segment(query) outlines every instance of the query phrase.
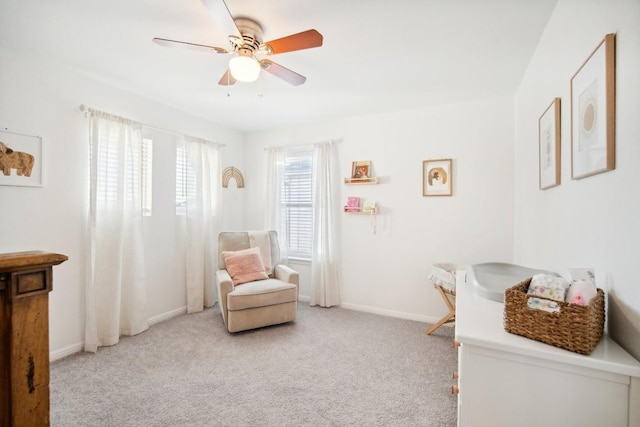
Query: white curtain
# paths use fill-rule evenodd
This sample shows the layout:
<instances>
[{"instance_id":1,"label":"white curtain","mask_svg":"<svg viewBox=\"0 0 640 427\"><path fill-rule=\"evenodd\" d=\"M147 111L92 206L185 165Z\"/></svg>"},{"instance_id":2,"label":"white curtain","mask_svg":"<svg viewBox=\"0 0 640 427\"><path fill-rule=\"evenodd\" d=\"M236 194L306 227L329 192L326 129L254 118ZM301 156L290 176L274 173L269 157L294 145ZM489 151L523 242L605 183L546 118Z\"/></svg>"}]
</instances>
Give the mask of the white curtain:
<instances>
[{"instance_id":1,"label":"white curtain","mask_svg":"<svg viewBox=\"0 0 640 427\"><path fill-rule=\"evenodd\" d=\"M99 112L91 112L90 131L90 251L86 296L85 351L96 352L98 347L116 344L121 335L136 335L149 327L146 309L146 292L144 278L144 257L142 233L142 182L141 178L142 132L140 124L118 117Z\"/></svg>"},{"instance_id":2,"label":"white curtain","mask_svg":"<svg viewBox=\"0 0 640 427\"><path fill-rule=\"evenodd\" d=\"M283 222L282 219L284 214L282 211L282 187L284 176L284 161L285 153L281 148L277 147L267 148L266 167L265 196L265 230L276 230L278 233L278 239L281 252L280 257L282 262L286 264L288 257L286 249L288 246L288 237L286 227L282 226Z\"/></svg>"},{"instance_id":3,"label":"white curtain","mask_svg":"<svg viewBox=\"0 0 640 427\"><path fill-rule=\"evenodd\" d=\"M213 291L213 271L217 270L217 260L214 245L220 230L220 167L219 145L198 139L185 137L180 143L184 145L189 175L193 180L187 188L186 213L186 230L185 253L187 299L187 313L201 312L205 307L212 307L216 301L216 297Z\"/></svg>"},{"instance_id":4,"label":"white curtain","mask_svg":"<svg viewBox=\"0 0 640 427\"><path fill-rule=\"evenodd\" d=\"M341 269L339 249L340 245L340 188L339 165L337 159L337 151L335 145L330 142L315 144L313 158L313 236L312 259L312 284L310 305L315 306L330 307L340 304L340 287Z\"/></svg>"}]
</instances>

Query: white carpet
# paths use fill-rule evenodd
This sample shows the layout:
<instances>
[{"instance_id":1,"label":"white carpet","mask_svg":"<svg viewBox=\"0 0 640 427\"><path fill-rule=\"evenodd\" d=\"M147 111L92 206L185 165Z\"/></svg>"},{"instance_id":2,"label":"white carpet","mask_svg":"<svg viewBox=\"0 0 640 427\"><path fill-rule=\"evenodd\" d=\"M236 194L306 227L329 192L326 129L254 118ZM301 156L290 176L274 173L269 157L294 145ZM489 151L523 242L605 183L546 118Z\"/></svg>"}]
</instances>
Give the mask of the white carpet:
<instances>
[{"instance_id":1,"label":"white carpet","mask_svg":"<svg viewBox=\"0 0 640 427\"><path fill-rule=\"evenodd\" d=\"M225 331L217 307L197 314L183 315L157 325L135 337L124 337L118 345L99 349L97 354L79 353L51 364L51 426L434 426L443 427L456 425L456 397L450 394L451 376L457 365L456 350L452 347L453 328L443 326L430 336L423 335L427 324L336 308L326 309L299 304L298 319L292 323L232 335Z\"/></svg>"}]
</instances>

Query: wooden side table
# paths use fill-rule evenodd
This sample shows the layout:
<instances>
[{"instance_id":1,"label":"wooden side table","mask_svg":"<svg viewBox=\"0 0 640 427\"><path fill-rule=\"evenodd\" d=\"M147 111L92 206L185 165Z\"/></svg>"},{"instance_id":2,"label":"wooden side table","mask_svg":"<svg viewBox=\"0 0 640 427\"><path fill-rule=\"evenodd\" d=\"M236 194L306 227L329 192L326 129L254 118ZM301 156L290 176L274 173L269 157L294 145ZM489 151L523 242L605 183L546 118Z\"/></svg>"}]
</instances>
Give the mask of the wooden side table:
<instances>
[{"instance_id":1,"label":"wooden side table","mask_svg":"<svg viewBox=\"0 0 640 427\"><path fill-rule=\"evenodd\" d=\"M425 335L429 335L441 326L446 323L455 321L455 291L446 288L441 285L434 284L434 286L438 291L449 310L450 311L435 324L427 330L425 331Z\"/></svg>"},{"instance_id":2,"label":"wooden side table","mask_svg":"<svg viewBox=\"0 0 640 427\"><path fill-rule=\"evenodd\" d=\"M52 288L52 267L69 259L64 255L39 251L0 254L0 426L48 426L50 405L49 394L49 342L48 319L48 295Z\"/></svg>"}]
</instances>

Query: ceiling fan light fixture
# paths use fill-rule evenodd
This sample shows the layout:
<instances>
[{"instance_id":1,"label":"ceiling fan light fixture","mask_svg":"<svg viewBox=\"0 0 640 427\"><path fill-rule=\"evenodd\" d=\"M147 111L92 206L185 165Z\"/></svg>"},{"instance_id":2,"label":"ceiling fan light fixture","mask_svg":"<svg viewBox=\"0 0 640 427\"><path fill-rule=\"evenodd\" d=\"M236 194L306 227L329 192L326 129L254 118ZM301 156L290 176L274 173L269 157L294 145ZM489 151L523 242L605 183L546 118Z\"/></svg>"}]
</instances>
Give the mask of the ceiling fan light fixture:
<instances>
[{"instance_id":1,"label":"ceiling fan light fixture","mask_svg":"<svg viewBox=\"0 0 640 427\"><path fill-rule=\"evenodd\" d=\"M229 69L232 75L237 81L244 82L255 82L258 78L260 73L261 67L258 61L251 56L243 55L238 55L230 60L229 65Z\"/></svg>"},{"instance_id":2,"label":"ceiling fan light fixture","mask_svg":"<svg viewBox=\"0 0 640 427\"><path fill-rule=\"evenodd\" d=\"M316 29L311 29L269 41L263 42L263 29L257 21L246 17L240 17L234 18L230 13L224 0L202 0L212 16L228 35L229 48L224 48L195 43L155 37L152 41L162 46L186 48L206 53L231 54L235 56L229 61L228 68L217 83L222 86L230 86L238 82L255 82L260 76L262 70L292 85L297 86L305 83L306 77L274 62L262 57L262 55L272 55L319 47L323 45L323 36ZM262 59L258 59L254 54L258 54Z\"/></svg>"}]
</instances>

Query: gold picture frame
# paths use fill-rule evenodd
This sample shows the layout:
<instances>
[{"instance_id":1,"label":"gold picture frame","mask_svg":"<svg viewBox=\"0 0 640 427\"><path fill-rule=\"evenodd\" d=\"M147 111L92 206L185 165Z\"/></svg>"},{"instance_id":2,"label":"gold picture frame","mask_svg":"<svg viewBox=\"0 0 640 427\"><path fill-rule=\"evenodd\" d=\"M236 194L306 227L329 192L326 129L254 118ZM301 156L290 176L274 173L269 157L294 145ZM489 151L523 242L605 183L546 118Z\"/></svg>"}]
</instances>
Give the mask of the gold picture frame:
<instances>
[{"instance_id":1,"label":"gold picture frame","mask_svg":"<svg viewBox=\"0 0 640 427\"><path fill-rule=\"evenodd\" d=\"M576 180L615 169L615 34L607 34L571 79L571 152L572 156L571 169L572 179Z\"/></svg>"},{"instance_id":2,"label":"gold picture frame","mask_svg":"<svg viewBox=\"0 0 640 427\"><path fill-rule=\"evenodd\" d=\"M545 190L560 185L561 179L561 98L555 98L539 119L539 190Z\"/></svg>"},{"instance_id":3,"label":"gold picture frame","mask_svg":"<svg viewBox=\"0 0 640 427\"><path fill-rule=\"evenodd\" d=\"M453 179L452 170L452 159L438 159L434 160L423 160L423 197L438 196L452 196L452 183Z\"/></svg>"}]
</instances>

